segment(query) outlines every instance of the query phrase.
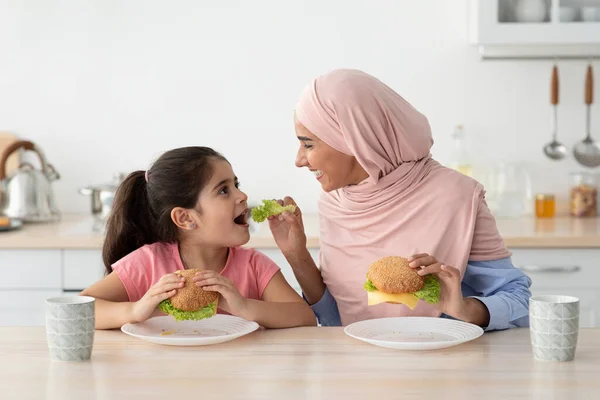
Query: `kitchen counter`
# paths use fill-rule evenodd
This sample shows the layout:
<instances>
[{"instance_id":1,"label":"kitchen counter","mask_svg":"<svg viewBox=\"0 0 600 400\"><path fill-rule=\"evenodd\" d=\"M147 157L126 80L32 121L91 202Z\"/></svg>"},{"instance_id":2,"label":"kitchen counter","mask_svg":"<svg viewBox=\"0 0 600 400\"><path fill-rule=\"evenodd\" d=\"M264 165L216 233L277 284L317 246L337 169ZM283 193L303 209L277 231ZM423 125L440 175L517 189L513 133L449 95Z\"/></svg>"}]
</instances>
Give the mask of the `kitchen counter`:
<instances>
[{"instance_id":1,"label":"kitchen counter","mask_svg":"<svg viewBox=\"0 0 600 400\"><path fill-rule=\"evenodd\" d=\"M600 218L587 218L577 219L566 217L558 217L553 219L541 220L530 218L497 219L497 224L507 246L513 248L600 248ZM26 224L22 229L9 232L0 232L0 249L53 249L57 248L68 249L97 249L101 248L103 240L102 234L92 230L94 222L91 216L83 215L64 215L61 221L57 223L39 224ZM258 230L252 234L248 246L260 248L276 248L267 223L258 224ZM304 218L308 248L319 248L319 230L317 214L306 214Z\"/></svg>"},{"instance_id":2,"label":"kitchen counter","mask_svg":"<svg viewBox=\"0 0 600 400\"><path fill-rule=\"evenodd\" d=\"M53 362L49 358L43 328L0 328L0 352L3 361L0 382L3 399L71 399L150 398L173 399L201 398L337 399L413 398L426 399L501 399L512 398L541 399L596 399L600 387L600 329L581 329L575 361L563 363L535 361L532 357L528 329L514 329L507 331L487 333L473 342L442 350L408 352L381 348L361 342L346 336L341 328L302 328L283 330L262 330L224 344L201 347L176 347L155 345L126 335L118 331L96 331L94 350L90 361L78 363Z\"/></svg>"}]
</instances>

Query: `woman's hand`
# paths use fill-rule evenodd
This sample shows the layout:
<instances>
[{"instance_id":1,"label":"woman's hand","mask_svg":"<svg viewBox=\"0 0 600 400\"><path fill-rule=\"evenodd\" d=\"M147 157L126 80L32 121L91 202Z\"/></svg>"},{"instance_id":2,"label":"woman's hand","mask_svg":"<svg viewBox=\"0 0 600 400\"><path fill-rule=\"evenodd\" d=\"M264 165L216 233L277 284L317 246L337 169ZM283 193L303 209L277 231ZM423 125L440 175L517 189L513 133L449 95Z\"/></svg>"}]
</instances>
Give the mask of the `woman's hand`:
<instances>
[{"instance_id":1,"label":"woman's hand","mask_svg":"<svg viewBox=\"0 0 600 400\"><path fill-rule=\"evenodd\" d=\"M461 284L462 280L459 270L450 266L445 265L429 254L424 253L413 255L409 260L409 266L412 268L419 268L417 273L422 276L430 274L435 274L438 278L440 285L440 299L436 306L442 313L463 321L472 323L484 327L489 325L490 318L489 311L485 305L477 299L471 298L465 299L462 294Z\"/></svg>"},{"instance_id":2,"label":"woman's hand","mask_svg":"<svg viewBox=\"0 0 600 400\"><path fill-rule=\"evenodd\" d=\"M146 320L152 316L160 314L157 307L160 302L173 296L176 294L177 290L184 286L184 278L176 274L173 273L165 275L154 285L146 292L142 298L133 304L132 309L132 319L136 322L141 322Z\"/></svg>"},{"instance_id":3,"label":"woman's hand","mask_svg":"<svg viewBox=\"0 0 600 400\"><path fill-rule=\"evenodd\" d=\"M417 272L420 276L435 274L438 278L440 285L440 299L436 306L441 312L456 318L463 311L464 305L464 299L462 295L460 273L457 269L442 264L436 258L425 253L413 255L409 260L409 266L414 269L418 269Z\"/></svg>"},{"instance_id":4,"label":"woman's hand","mask_svg":"<svg viewBox=\"0 0 600 400\"><path fill-rule=\"evenodd\" d=\"M291 197L285 197L284 200L276 200L281 206L291 205L297 206L294 213L286 211L277 216L269 217L269 226L275 241L279 248L286 257L295 254L299 254L306 250L307 241L302 219L302 214L300 209Z\"/></svg>"},{"instance_id":5,"label":"woman's hand","mask_svg":"<svg viewBox=\"0 0 600 400\"><path fill-rule=\"evenodd\" d=\"M307 240L303 225L302 212L295 202L291 197L285 197L285 200L277 200L278 203L283 206L292 204L296 207L294 213L285 212L278 216L273 217L269 217L269 225L273 236L277 245L290 265L295 276L302 289L304 295L310 304L315 304L321 299L326 289L322 279L321 273L310 253L307 248Z\"/></svg>"},{"instance_id":6,"label":"woman's hand","mask_svg":"<svg viewBox=\"0 0 600 400\"><path fill-rule=\"evenodd\" d=\"M239 292L231 280L213 271L205 270L197 273L193 279L196 285L207 291L219 292L221 296L221 301L219 301L219 308L233 315L242 316L246 307L247 301Z\"/></svg>"}]
</instances>

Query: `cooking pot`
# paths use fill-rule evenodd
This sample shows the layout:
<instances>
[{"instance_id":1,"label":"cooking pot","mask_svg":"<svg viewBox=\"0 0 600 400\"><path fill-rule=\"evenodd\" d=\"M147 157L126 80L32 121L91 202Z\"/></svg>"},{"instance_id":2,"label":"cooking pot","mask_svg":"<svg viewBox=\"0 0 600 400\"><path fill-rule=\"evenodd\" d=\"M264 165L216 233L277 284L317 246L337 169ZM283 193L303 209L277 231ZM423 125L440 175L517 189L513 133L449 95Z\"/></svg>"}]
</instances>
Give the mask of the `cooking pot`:
<instances>
[{"instance_id":1,"label":"cooking pot","mask_svg":"<svg viewBox=\"0 0 600 400\"><path fill-rule=\"evenodd\" d=\"M112 208L114 197L117 189L126 176L124 173L116 173L113 178L112 182L104 184L92 185L80 189L79 194L86 195L91 197L91 213L96 219L104 221L108 216Z\"/></svg>"}]
</instances>

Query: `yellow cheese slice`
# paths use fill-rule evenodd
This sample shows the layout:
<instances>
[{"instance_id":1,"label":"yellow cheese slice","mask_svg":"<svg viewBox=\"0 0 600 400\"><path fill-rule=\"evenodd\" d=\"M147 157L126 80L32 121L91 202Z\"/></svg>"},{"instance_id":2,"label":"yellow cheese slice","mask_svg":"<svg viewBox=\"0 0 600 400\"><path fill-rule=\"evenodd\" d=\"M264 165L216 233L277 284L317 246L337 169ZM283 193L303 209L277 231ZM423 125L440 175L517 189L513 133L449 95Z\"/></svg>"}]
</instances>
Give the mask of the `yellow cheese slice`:
<instances>
[{"instance_id":1,"label":"yellow cheese slice","mask_svg":"<svg viewBox=\"0 0 600 400\"><path fill-rule=\"evenodd\" d=\"M419 299L415 295L411 294L391 294L380 292L382 291L368 291L368 304L369 306L387 302L392 303L406 304L411 310L415 308Z\"/></svg>"}]
</instances>

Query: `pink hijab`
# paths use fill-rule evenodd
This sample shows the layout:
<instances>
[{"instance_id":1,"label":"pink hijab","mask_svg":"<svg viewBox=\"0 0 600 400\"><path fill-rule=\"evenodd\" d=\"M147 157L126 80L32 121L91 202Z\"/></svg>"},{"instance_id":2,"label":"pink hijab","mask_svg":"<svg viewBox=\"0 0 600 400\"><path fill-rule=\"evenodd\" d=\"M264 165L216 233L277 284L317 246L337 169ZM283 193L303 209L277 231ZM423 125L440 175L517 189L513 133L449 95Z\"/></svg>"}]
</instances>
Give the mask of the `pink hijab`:
<instances>
[{"instance_id":1,"label":"pink hijab","mask_svg":"<svg viewBox=\"0 0 600 400\"><path fill-rule=\"evenodd\" d=\"M370 176L361 183L323 194L319 202L320 228L320 265L324 282L337 302L344 325L361 320L394 316L439 316L440 312L433 306L420 300L414 311L404 305L382 304L367 307L367 293L363 288L368 267L374 261L384 256L393 255L408 257L415 252L426 252L464 273L468 260L492 260L511 256L496 228L495 221L485 202L483 186L476 181L440 164L431 158L432 134L427 118L394 91L376 78L357 70L335 70L317 78L304 90L296 107L296 117L305 127L331 147L345 154L354 156Z\"/></svg>"}]
</instances>

